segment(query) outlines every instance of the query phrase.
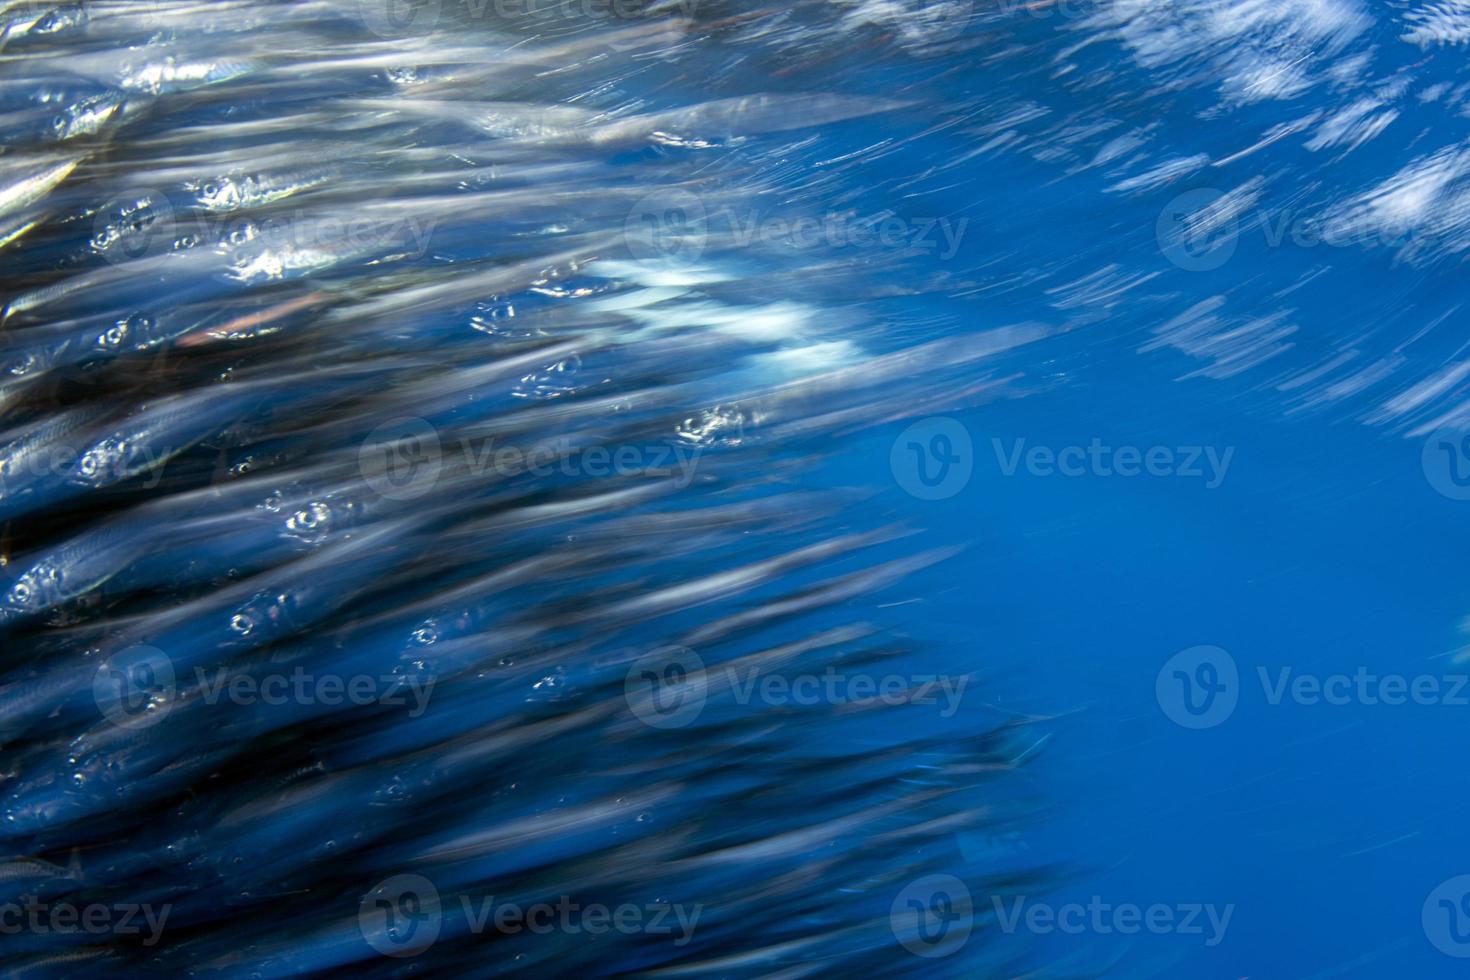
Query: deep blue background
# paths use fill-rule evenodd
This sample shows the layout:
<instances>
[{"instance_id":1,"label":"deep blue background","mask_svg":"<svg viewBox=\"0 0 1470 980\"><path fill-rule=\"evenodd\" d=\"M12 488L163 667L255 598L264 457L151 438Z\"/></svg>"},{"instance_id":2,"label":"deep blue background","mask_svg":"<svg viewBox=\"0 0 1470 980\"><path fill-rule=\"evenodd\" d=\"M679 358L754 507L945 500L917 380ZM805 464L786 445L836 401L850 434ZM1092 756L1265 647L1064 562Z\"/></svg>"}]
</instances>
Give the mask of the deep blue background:
<instances>
[{"instance_id":1,"label":"deep blue background","mask_svg":"<svg viewBox=\"0 0 1470 980\"><path fill-rule=\"evenodd\" d=\"M1441 496L1424 473L1422 425L1467 401L1463 382L1445 387L1415 412L1383 413L1384 406L1465 357L1463 212L1442 196L1397 239L1305 248L1241 224L1235 255L1216 269L1189 272L1169 262L1155 233L1159 216L1182 191L1260 184L1252 215L1308 221L1355 202L1438 153L1458 153L1466 132L1464 104L1430 94L1463 76L1463 49L1406 42L1403 6L1324 5L1365 19L1359 31L1293 34L1310 5L1286 3L1284 22L1224 39L1184 16L1178 60L1146 67L1113 37L1076 19L990 21L990 43L943 78L965 123L913 143L884 164L907 174L938 171L888 198L897 213L968 215L973 222L950 272L970 287L927 296L918 315L946 317L955 333L1033 320L1067 332L1004 362L997 375L1020 372L1007 397L954 413L972 436L973 476L960 494L932 503L909 497L889 474L890 450L907 422L870 433L841 466L840 479L889 478L889 504L938 543L971 542L965 553L894 590L908 631L941 641L933 658L945 671L977 671L984 688L964 708L1050 716L1036 728L1053 736L1030 768L1052 805L1032 829L967 855L981 867L1055 863L1067 869L1061 887L1036 901L1235 905L1223 943L1206 949L1201 936L1014 936L1003 939L1080 974L1112 965L1116 975L1200 977L1461 976L1470 962L1437 952L1420 921L1425 900L1440 883L1470 871L1463 826L1470 803L1464 760L1470 705L1269 704L1256 672L1463 676L1461 623L1470 612L1469 503ZM1089 444L1235 448L1225 483L1207 490L1199 478L1003 475L991 439L1052 448ZM1197 732L1172 723L1155 698L1156 675L1174 653L1205 643L1226 649L1240 667L1240 704L1224 724ZM1207 298L1220 297L1222 349L1236 350L1226 331L1274 318L1294 328L1283 348L1242 371L1208 371L1212 359L1149 344L1162 324ZM1238 52L1298 57L1311 84L1284 97L1245 101L1227 95ZM1355 146L1307 147L1320 125L1360 98L1394 118ZM1093 273L1139 282L1106 300L1068 305L1069 285ZM1143 190L1119 191L1118 181L1196 154L1209 162ZM1097 147L1132 131L1147 137L1128 166L1092 163ZM1231 160L1271 129L1318 114L1315 122L1259 151ZM1008 114L1029 107L1045 109L1011 126L1011 142L980 150ZM1350 351L1355 359L1293 388L1281 385ZM1381 359L1388 369L1361 387L1330 388ZM1067 142L1080 126L1103 122L1112 128ZM1086 36L1093 42L1082 55L1062 52ZM1444 190L1463 189L1455 164Z\"/></svg>"},{"instance_id":2,"label":"deep blue background","mask_svg":"<svg viewBox=\"0 0 1470 980\"><path fill-rule=\"evenodd\" d=\"M1172 383L1114 376L958 415L974 438L975 472L967 488L949 500L905 505L937 537L973 539L967 553L911 584L913 628L943 636L945 669L979 671L983 697L1006 709L1056 717L1038 727L1055 734L1033 767L1056 809L987 863L1064 862L1076 875L1043 901L1235 904L1223 942L1206 949L1201 936L1060 936L1043 939L1047 958L1072 955L1076 966L1115 964L1119 975L1216 977L1459 976L1465 965L1432 949L1420 925L1421 906L1432 888L1470 867L1459 829L1467 807L1462 756L1467 706L1267 703L1255 667L1304 673L1464 674L1445 657L1463 643L1465 505L1437 495L1421 472L1419 443L1316 419L1261 421L1220 402L1208 382ZM990 442L1085 446L1094 435L1113 445L1234 445L1236 452L1224 483L1212 491L1185 477L1003 476ZM1173 653L1198 644L1216 644L1232 654L1241 671L1241 702L1224 724L1196 732L1170 722L1155 698L1155 676ZM868 445L871 466L885 465L889 442L877 437Z\"/></svg>"}]
</instances>

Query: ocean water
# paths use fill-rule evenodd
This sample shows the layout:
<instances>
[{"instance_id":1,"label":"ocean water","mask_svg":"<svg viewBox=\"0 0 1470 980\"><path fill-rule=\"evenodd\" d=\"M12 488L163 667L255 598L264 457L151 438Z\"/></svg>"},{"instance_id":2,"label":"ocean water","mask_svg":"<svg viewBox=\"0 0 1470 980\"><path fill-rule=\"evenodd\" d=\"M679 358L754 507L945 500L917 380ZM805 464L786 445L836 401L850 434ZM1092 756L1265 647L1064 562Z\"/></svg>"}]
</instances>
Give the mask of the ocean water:
<instances>
[{"instance_id":1,"label":"ocean water","mask_svg":"<svg viewBox=\"0 0 1470 980\"><path fill-rule=\"evenodd\" d=\"M953 658L997 679L1005 708L1058 718L1044 727L1056 733L1035 767L1059 810L1037 830L979 844L978 860L1055 860L1076 868L1076 879L1043 903L1214 904L1235 909L1218 945L1206 946L1206 935L1062 935L1054 928L1029 941L1081 963L1112 964L1121 975L1259 976L1452 975L1459 965L1435 946L1421 915L1431 891L1460 872L1444 843L1460 810L1453 754L1461 616L1454 601L1428 582L1454 577L1454 504L1426 488L1416 449L1354 430L1291 422L1267 444L1259 428L1228 418L1212 402L1170 400L1176 418L1147 425L1110 419L1114 441L1188 445L1202 436L1269 450L1240 460L1214 492L1186 481L1004 477L986 449L979 452L971 506L944 508L944 527L973 527L979 544L962 559L966 572L928 585L932 614L948 634ZM1204 644L1224 649L1236 664L1238 704L1193 729L1173 686L1160 698L1157 678L1176 653ZM1443 703L1373 703L1352 689L1341 704L1269 695L1287 667L1292 675L1437 676ZM1050 433L1072 440L1077 418L1102 404L1147 415L1159 407L1127 388L1046 407L1038 401L974 426L978 433ZM1310 459L1313 483L1288 496ZM1381 462L1370 479L1361 467L1369 459Z\"/></svg>"},{"instance_id":2,"label":"ocean water","mask_svg":"<svg viewBox=\"0 0 1470 980\"><path fill-rule=\"evenodd\" d=\"M1464 528L1470 502L1470 356L1462 323L1470 229L1470 9L1463 4L1292 0L826 0L773 7L693 1L679 5L125 1L6 5L0 88L5 347L0 809L9 901L164 912L157 943L117 929L8 932L14 967L46 975L419 975L1359 977L1460 975L1470 954L1470 861L1454 830L1467 805L1457 755L1470 706ZM490 929L472 913L497 902L697 912L681 944L654 930ZM261 685L302 670L320 680L369 679L369 699L260 698Z\"/></svg>"},{"instance_id":3,"label":"ocean water","mask_svg":"<svg viewBox=\"0 0 1470 980\"><path fill-rule=\"evenodd\" d=\"M1464 674L1464 458L1455 428L1465 414L1463 310L1465 11L1453 4L1153 3L1017 8L984 17L984 40L944 82L974 113L908 166L946 174L930 200L973 220L956 265L976 278L963 317L1034 318L1070 329L1025 370L1024 396L956 415L970 441L944 499L909 505L936 536L973 542L963 555L910 591L913 627L941 630L952 669L978 671L995 706L1052 720L1033 771L1055 808L1035 827L967 842L974 861L1055 862L1070 869L1060 890L1019 903L1024 915L1006 939L1079 972L1201 977L1454 976L1464 969L1464 863L1452 828L1465 811L1457 734L1465 723ZM1224 928L1183 929L1184 907L1234 908ZM1165 906L1179 928L1150 929L1108 910ZM919 440L932 479L948 449ZM879 438L861 458L878 469L890 446ZM986 910L1001 919L1019 907L1009 895ZM1073 904L1072 930L1046 917ZM1039 904L1040 926L1028 927L1023 910ZM1072 449L1070 473L1051 459ZM1156 472L1138 463L1158 449Z\"/></svg>"}]
</instances>

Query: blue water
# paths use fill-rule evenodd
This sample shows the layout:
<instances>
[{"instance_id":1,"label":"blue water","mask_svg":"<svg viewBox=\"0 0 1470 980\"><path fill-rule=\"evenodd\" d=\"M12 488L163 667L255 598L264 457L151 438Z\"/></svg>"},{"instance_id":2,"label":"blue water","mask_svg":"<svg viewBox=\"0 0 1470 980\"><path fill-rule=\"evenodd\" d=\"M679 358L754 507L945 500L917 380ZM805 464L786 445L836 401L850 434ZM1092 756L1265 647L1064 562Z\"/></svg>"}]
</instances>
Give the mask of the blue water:
<instances>
[{"instance_id":1,"label":"blue water","mask_svg":"<svg viewBox=\"0 0 1470 980\"><path fill-rule=\"evenodd\" d=\"M974 542L962 556L903 590L913 629L942 633L947 669L979 671L994 706L1032 716L1050 737L1030 770L1055 806L1037 826L1000 841L959 842L983 863L1057 862L1065 882L1044 901L1234 905L1218 944L1197 935L1010 933L999 940L1078 971L1109 966L1115 975L1213 977L1462 976L1462 933L1467 908L1423 907L1440 884L1470 870L1458 829L1468 805L1461 754L1469 710L1464 683L1466 503L1441 492L1449 459L1466 464L1459 448L1423 450L1436 426L1463 416L1467 388L1458 376L1431 390L1424 382L1465 358L1464 167L1456 161L1465 152L1464 47L1405 39L1416 8L1442 29L1465 24L1464 12L1397 4L1271 4L1282 23L1230 32L1207 26L1211 15L1248 21L1266 4L1150 4L1161 22L1177 14L1178 35L1149 34L1170 55L1154 65L1081 17L996 22L990 45L943 83L975 103L974 125L1029 105L1007 144L962 160L975 137L950 133L931 151L909 150L905 171L939 167L946 185L925 198L974 220L957 264L979 282L961 317L999 323L1032 318L1074 331L1025 368L1016 396L952 415L971 436L969 483L946 500L920 501L895 488L894 505L942 539ZM1005 453L1020 439L1032 446L1216 447L1235 451L1217 488L1183 476L1005 473ZM1222 722L1196 730L1174 723L1155 691L1159 673L1174 654L1203 644L1224 649L1238 667L1237 707ZM1432 676L1449 703L1271 703L1262 679L1297 674ZM1219 252L1181 269L1158 232L1160 218L1185 191L1207 202L1244 185L1255 200ZM1379 206L1407 185L1417 195L1392 231L1333 245L1314 241L1311 221L1360 205ZM1299 88L1238 98L1231 86L1247 70L1293 63L1302 71ZM869 439L851 477L883 472L902 424ZM1126 132L1144 133L1127 166L1094 163L1097 147ZM1199 156L1171 178L1121 190L1118 184L1164 163ZM1078 281L1094 273L1120 289L1074 305ZM1311 15L1360 18L1353 29L1307 36ZM1214 323L1168 321L1215 296ZM1237 160L1276 126L1295 131ZM1273 240L1271 227L1309 229Z\"/></svg>"},{"instance_id":2,"label":"blue water","mask_svg":"<svg viewBox=\"0 0 1470 980\"><path fill-rule=\"evenodd\" d=\"M714 481L675 504L740 501L772 484L853 489L862 501L794 532L668 531L642 553L592 545L580 564L478 609L486 625L521 612L567 645L543 687L490 686L507 708L540 719L620 682L618 656L832 578L831 567L786 572L754 590L661 605L655 615L577 619L644 589L697 582L724 568L890 522L916 533L879 549L878 560L954 546L957 553L873 594L711 642L711 664L820 627L867 621L906 641L905 671L969 678L957 716L773 722L761 764L952 736L1015 722L1014 773L901 815L922 824L967 804L993 807L986 830L958 829L901 856L912 867L947 867L973 889L966 955L899 961L912 974L1298 978L1463 975L1470 948L1470 861L1458 832L1470 799L1459 762L1470 708L1470 574L1464 570L1470 495L1470 356L1464 324L1470 244L1470 11L1462 4L1233 0L868 3L711 12L601 62L583 52L554 72L529 61L484 90L431 81L434 98L538 100L588 110L546 145L473 130L433 113L383 119L358 97L414 102L413 76L313 64L297 89L288 69L336 36L386 49L389 40L334 7L267 29L189 19L174 41L221 54L221 85L120 129L112 165L80 170L24 246L26 290L122 260L75 229L119 225L114 184L149 176L192 209L204 162L170 163L179 125L221 126L221 153L250 156L236 121L271 122L296 101L363 126L343 144L364 152L298 198L337 219L422 190L443 225L431 250L366 252L273 282L330 326L278 316L315 343L358 323L357 303L395 295L388 274L453 292L456 268L555 253L557 273L379 322L357 349L323 344L322 360L411 352L445 376L508 343L594 321L619 340L511 379L498 409L488 398L436 409L445 431L515 405L584 405L607 385L655 395L678 383L679 436L709 450ZM483 830L481 811L509 818L624 792L625 773L677 742L656 731L590 728L522 766L532 803L505 802L476 771L391 815L353 813L371 832L338 881L312 820L362 807L336 790L278 823L264 820L241 845L212 820L206 784L189 819L202 871L103 868L124 889L141 878L187 907L195 873L209 882L174 965L240 953L222 908L250 908L264 937L238 969L395 969L361 947L357 903L425 839ZM690 825L691 851L795 830L909 791L860 785L848 799L733 764L704 799L676 792L605 843ZM822 844L855 868L841 889L801 876L760 924L780 939L859 919L864 929L820 952L832 969L883 943L899 854L836 833ZM761 945L743 926L774 869L755 861L680 877L641 857L621 870L641 887L707 901L727 918L702 937L699 957ZM255 300L223 241L191 293L159 295L152 279L45 303L166 319L187 300ZM811 401L769 399L770 387L934 342L955 353L953 375L915 354L911 376L883 378L890 400L827 390ZM707 236L687 255L688 186L741 221L754 217L834 221L838 237L807 246ZM679 119L685 130L604 143L603 123L756 93L850 95L857 107L801 104ZM467 572L421 527L403 545L429 572L340 609L342 636ZM601 855L587 837L546 832L515 854L442 867L443 883L518 885L521 868ZM370 720L322 752L370 787L391 780L403 729ZM179 843L173 819L99 804L105 818L41 836L50 856L146 825L159 850ZM150 501L154 489L126 483L114 498L71 491L19 532L25 556L67 522ZM574 521L464 546L466 568L584 546ZM416 733L427 746L501 710L463 679ZM596 20L538 33L517 22L483 43L496 57L627 24ZM237 363L203 361L209 384L239 369L299 368L296 349L243 346ZM67 607L77 622L169 607L180 597L146 584L114 606ZM0 93L26 112L78 98L40 72ZM152 398L135 380L97 388L70 377L57 403ZM1357 676L1430 684L1428 703L1397 703L1353 685ZM631 941L598 969L679 963L680 953ZM222 866L256 841L288 842L258 879ZM215 461L185 456L158 496L205 485ZM1029 342L959 365L975 336L1025 337ZM68 321L44 305L18 315L22 339ZM649 219L667 254L640 266L635 218ZM129 54L90 83L137 93ZM743 399L805 429L772 439ZM443 943L439 965L483 967L472 945ZM280 798L244 764L238 802ZM510 508L576 488L526 480ZM180 591L219 589L205 565L179 570ZM185 738L220 738L203 714L175 719ZM289 764L315 779L316 744L301 738ZM365 413L329 433L355 453ZM388 363L380 394L423 378ZM76 719L15 709L42 733ZM1120 910L1170 917L1156 928L1125 927ZM58 617L21 636L38 645L72 622ZM277 68L263 49L304 39ZM487 185L512 192L492 207L472 196ZM779 112L834 116L781 128ZM770 795L741 810L742 780ZM896 222L892 241L852 221ZM260 906L276 885L298 904ZM60 345L81 377L96 365ZM597 956L563 935L564 956Z\"/></svg>"},{"instance_id":3,"label":"blue water","mask_svg":"<svg viewBox=\"0 0 1470 980\"><path fill-rule=\"evenodd\" d=\"M1457 673L1441 656L1459 645L1462 610L1451 588L1458 549L1454 507L1426 486L1415 448L1365 431L1297 421L1269 429L1214 406L1198 385L1172 388L1166 413L1136 387L1108 384L1090 394L1030 400L964 418L975 435L1085 442L1093 433L1149 445L1220 439L1239 448L1229 478L1214 492L1169 479L1003 477L988 448L977 451L977 475L962 495L929 508L934 526L973 531L978 543L951 571L914 591L934 590L922 615L949 637L952 660L995 677L999 704L1021 713L1062 716L1041 726L1056 735L1035 768L1059 806L1054 821L1024 835L1024 858L1066 862L1077 876L1050 901L1210 902L1237 907L1222 943L1205 949L1198 937L1052 937L1051 949L1098 965L1117 957L1121 976L1315 976L1454 975L1460 964L1430 948L1420 925L1420 907L1430 890L1464 866L1451 841L1465 806L1456 752L1464 706L1268 705L1254 668L1291 666L1298 672ZM1173 724L1155 698L1155 675L1174 652L1199 644L1223 646L1242 667L1241 704L1219 727L1196 731Z\"/></svg>"}]
</instances>

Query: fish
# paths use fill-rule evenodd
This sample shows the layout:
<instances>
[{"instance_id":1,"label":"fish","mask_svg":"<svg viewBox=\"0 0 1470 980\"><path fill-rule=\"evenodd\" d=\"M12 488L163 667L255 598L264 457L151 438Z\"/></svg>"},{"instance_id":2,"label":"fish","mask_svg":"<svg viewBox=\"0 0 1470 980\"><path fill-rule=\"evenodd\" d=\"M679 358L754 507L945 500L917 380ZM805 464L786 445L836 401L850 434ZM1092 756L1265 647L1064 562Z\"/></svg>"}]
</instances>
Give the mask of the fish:
<instances>
[{"instance_id":1,"label":"fish","mask_svg":"<svg viewBox=\"0 0 1470 980\"><path fill-rule=\"evenodd\" d=\"M494 4L100 2L0 13L0 146L0 528L0 894L150 911L158 932L25 932L6 952L17 974L253 976L544 971L551 975L896 974L924 967L894 935L889 909L907 883L956 863L956 835L1029 815L1027 719L993 710L935 717L933 647L892 593L961 552L952 528L933 540L862 446L903 423L1025 396L1067 327L995 304L958 329L905 315L910 297L982 291L983 268L939 276L917 248L871 249L759 233L776 221L857 211L853 167L952 126L925 87L952 67L891 50L894 84L861 84L790 54L821 36L802 19L847 24L823 4L718 14L659 3L623 11L512 11ZM666 909L675 931L531 932L496 928L497 906L557 905ZM780 701L763 690L837 674L908 678L879 695ZM978 933L956 974L992 955ZM411 923L430 941L397 954Z\"/></svg>"}]
</instances>

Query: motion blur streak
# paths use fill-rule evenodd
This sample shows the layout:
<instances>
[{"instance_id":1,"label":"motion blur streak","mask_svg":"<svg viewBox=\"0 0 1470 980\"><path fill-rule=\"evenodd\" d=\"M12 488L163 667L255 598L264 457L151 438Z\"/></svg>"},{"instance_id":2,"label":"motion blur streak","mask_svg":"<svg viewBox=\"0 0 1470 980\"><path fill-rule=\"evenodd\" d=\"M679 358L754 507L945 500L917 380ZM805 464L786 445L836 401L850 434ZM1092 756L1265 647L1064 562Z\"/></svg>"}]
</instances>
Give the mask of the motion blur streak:
<instances>
[{"instance_id":1,"label":"motion blur streak","mask_svg":"<svg viewBox=\"0 0 1470 980\"><path fill-rule=\"evenodd\" d=\"M866 215L853 191L865 163L895 149L871 127L907 129L909 141L940 125L933 89L955 35L926 7L893 22L857 7L584 9L452 3L119 0L0 4L0 256L5 263L0 508L7 525L0 587L3 900L91 910L140 905L159 929L24 928L4 937L6 965L24 975L95 976L153 970L200 976L549 974L698 976L1003 972L1002 952L979 936L947 960L916 959L896 937L890 909L907 882L954 865L956 831L1025 817L1026 719L975 707L941 731L917 705L934 685L873 594L950 555L855 488L822 484L822 460L848 436L895 420L1021 394L1029 361L1066 328L1032 316L925 320L912 299L967 286L933 251L964 234L946 215ZM683 931L485 929L481 903L556 904L698 909ZM898 668L915 680L899 697L753 701L745 678ZM904 74L895 88L842 76L847 43ZM401 875L421 876L438 894L387 892ZM695 710L666 716L668 691L638 687L646 673ZM388 688L343 698L359 679Z\"/></svg>"}]
</instances>

